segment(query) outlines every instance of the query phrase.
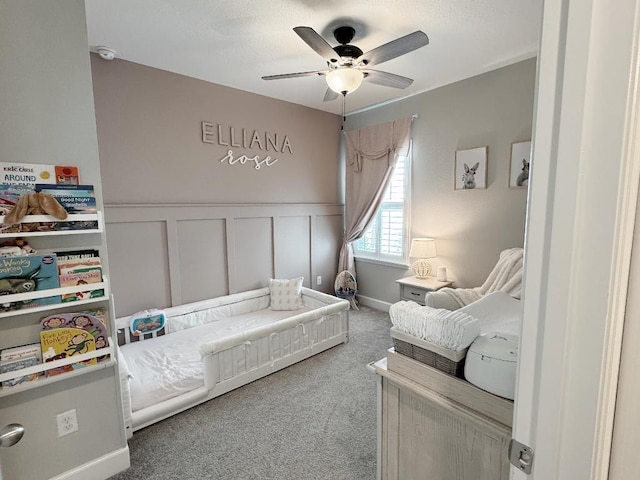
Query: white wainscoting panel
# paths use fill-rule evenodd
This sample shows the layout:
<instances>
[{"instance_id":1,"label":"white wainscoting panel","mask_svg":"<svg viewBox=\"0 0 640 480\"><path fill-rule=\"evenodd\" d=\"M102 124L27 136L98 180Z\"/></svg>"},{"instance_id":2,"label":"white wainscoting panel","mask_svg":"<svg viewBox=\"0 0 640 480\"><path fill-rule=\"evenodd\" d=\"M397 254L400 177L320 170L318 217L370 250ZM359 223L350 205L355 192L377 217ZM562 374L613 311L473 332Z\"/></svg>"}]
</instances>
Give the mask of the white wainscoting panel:
<instances>
[{"instance_id":1,"label":"white wainscoting panel","mask_svg":"<svg viewBox=\"0 0 640 480\"><path fill-rule=\"evenodd\" d=\"M255 289L265 286L265 281L274 276L273 245L273 222L271 218L237 218L233 220L235 235L235 244L229 247L229 253L235 247L234 255L229 257L229 271L234 273L233 280L234 287L240 291Z\"/></svg>"},{"instance_id":2,"label":"white wainscoting panel","mask_svg":"<svg viewBox=\"0 0 640 480\"><path fill-rule=\"evenodd\" d=\"M226 256L226 223L224 219L207 219L205 220L186 220L177 222L177 230L179 250L179 281L176 288L180 288L182 304L223 295L228 291Z\"/></svg>"},{"instance_id":3,"label":"white wainscoting panel","mask_svg":"<svg viewBox=\"0 0 640 480\"><path fill-rule=\"evenodd\" d=\"M342 244L343 232L343 219L342 214L329 214L325 215L317 215L312 218L311 230L312 246L312 273L313 288L328 293L334 292L334 282L337 272L340 248ZM318 286L314 283L318 275L322 276L322 285Z\"/></svg>"},{"instance_id":4,"label":"white wainscoting panel","mask_svg":"<svg viewBox=\"0 0 640 480\"><path fill-rule=\"evenodd\" d=\"M168 305L171 300L166 223L159 221L142 221L138 222L116 223L108 226L107 247L109 254L109 261L111 288L115 301L116 312L121 311L132 313L148 308Z\"/></svg>"},{"instance_id":5,"label":"white wainscoting panel","mask_svg":"<svg viewBox=\"0 0 640 480\"><path fill-rule=\"evenodd\" d=\"M304 285L325 292L332 292L343 228L343 206L318 204L231 205L105 205L106 231L112 289L115 299L116 317L127 315L147 308L173 306L246 290L267 286L270 278L289 278L304 276ZM322 285L316 285L316 276L322 276Z\"/></svg>"},{"instance_id":6,"label":"white wainscoting panel","mask_svg":"<svg viewBox=\"0 0 640 480\"><path fill-rule=\"evenodd\" d=\"M311 241L310 220L310 216L293 216L291 217L275 217L274 221L276 237L274 238L275 256L274 260L275 270L279 272L279 276L286 278L292 278L300 275L304 276L304 286L311 288L314 286L311 276Z\"/></svg>"}]
</instances>

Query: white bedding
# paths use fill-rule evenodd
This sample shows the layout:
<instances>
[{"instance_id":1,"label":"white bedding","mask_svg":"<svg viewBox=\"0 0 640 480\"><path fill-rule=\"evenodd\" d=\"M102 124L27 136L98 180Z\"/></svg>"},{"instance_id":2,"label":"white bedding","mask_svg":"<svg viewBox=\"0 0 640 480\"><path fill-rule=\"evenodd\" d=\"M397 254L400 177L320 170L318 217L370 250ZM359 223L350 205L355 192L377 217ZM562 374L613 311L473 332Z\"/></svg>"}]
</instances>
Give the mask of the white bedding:
<instances>
[{"instance_id":1,"label":"white bedding","mask_svg":"<svg viewBox=\"0 0 640 480\"><path fill-rule=\"evenodd\" d=\"M120 347L126 358L126 364L130 373L131 408L133 412L186 393L204 386L204 376L200 350L201 345L259 327L312 310L307 306L295 311L273 311L268 308L241 314L228 318L220 318L205 324L188 328L150 340L129 343Z\"/></svg>"}]
</instances>

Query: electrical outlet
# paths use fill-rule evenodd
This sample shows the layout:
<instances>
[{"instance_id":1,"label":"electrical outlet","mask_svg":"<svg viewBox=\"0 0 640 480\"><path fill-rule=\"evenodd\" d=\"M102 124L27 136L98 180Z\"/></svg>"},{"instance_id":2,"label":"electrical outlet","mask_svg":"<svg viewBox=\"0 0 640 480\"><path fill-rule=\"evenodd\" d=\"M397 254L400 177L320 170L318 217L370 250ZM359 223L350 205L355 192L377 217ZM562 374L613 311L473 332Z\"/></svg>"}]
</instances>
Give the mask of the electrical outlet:
<instances>
[{"instance_id":1,"label":"electrical outlet","mask_svg":"<svg viewBox=\"0 0 640 480\"><path fill-rule=\"evenodd\" d=\"M322 276L318 275L316 281L316 285L321 285L322 283Z\"/></svg>"},{"instance_id":2,"label":"electrical outlet","mask_svg":"<svg viewBox=\"0 0 640 480\"><path fill-rule=\"evenodd\" d=\"M72 433L78 431L78 424L76 411L77 410L73 409L66 412L57 415L58 438Z\"/></svg>"}]
</instances>

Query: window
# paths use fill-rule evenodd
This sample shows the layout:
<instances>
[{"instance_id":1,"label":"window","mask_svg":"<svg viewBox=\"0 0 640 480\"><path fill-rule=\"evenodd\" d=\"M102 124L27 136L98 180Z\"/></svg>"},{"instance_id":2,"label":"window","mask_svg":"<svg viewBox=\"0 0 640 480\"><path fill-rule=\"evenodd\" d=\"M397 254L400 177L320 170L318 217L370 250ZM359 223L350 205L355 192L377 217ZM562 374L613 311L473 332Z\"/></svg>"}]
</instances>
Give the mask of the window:
<instances>
[{"instance_id":1,"label":"window","mask_svg":"<svg viewBox=\"0 0 640 480\"><path fill-rule=\"evenodd\" d=\"M409 185L410 161L409 157L400 157L397 162L387 189L380 207L372 223L362 238L353 243L354 255L357 257L366 258L395 263L406 263L407 239L409 213Z\"/></svg>"}]
</instances>

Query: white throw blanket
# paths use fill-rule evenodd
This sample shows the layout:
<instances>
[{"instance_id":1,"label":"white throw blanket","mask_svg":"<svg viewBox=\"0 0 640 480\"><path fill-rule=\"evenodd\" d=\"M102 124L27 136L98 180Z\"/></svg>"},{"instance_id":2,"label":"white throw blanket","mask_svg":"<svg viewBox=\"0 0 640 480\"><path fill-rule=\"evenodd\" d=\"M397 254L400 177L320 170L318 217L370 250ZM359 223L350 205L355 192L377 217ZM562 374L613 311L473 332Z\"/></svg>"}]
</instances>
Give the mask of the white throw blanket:
<instances>
[{"instance_id":1,"label":"white throw blanket","mask_svg":"<svg viewBox=\"0 0 640 480\"><path fill-rule=\"evenodd\" d=\"M439 296L449 296L460 308L478 300L484 296L497 291L502 291L508 294L515 299L520 299L521 295L521 288L523 272L523 248L517 248L505 249L501 253L497 263L482 286L473 288L443 288L434 293Z\"/></svg>"}]
</instances>

